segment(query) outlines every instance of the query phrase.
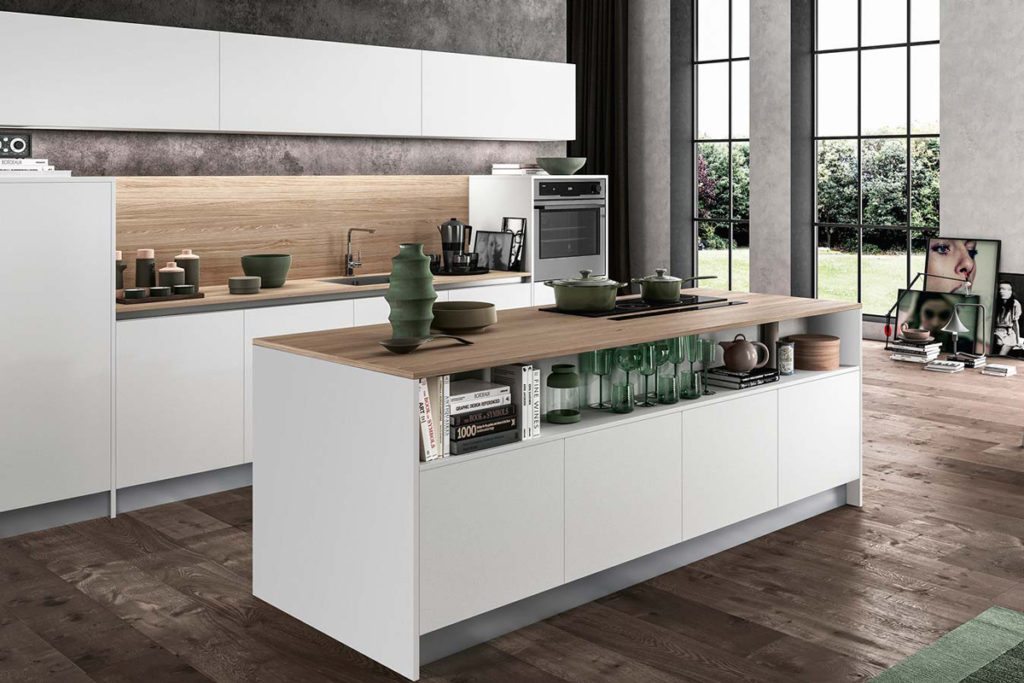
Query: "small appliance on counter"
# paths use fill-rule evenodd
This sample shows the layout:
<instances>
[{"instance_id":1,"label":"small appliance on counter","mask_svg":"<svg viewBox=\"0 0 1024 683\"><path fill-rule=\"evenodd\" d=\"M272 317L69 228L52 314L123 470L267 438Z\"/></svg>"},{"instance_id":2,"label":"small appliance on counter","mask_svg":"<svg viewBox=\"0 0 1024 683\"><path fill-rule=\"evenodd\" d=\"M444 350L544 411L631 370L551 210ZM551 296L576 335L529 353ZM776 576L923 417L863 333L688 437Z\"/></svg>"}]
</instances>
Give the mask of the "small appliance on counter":
<instances>
[{"instance_id":1,"label":"small appliance on counter","mask_svg":"<svg viewBox=\"0 0 1024 683\"><path fill-rule=\"evenodd\" d=\"M462 223L454 217L437 226L441 238L442 250L439 261L432 257L430 263L431 272L436 275L474 275L488 273L488 268L478 268L478 255L470 252L469 247L473 232L472 226Z\"/></svg>"}]
</instances>

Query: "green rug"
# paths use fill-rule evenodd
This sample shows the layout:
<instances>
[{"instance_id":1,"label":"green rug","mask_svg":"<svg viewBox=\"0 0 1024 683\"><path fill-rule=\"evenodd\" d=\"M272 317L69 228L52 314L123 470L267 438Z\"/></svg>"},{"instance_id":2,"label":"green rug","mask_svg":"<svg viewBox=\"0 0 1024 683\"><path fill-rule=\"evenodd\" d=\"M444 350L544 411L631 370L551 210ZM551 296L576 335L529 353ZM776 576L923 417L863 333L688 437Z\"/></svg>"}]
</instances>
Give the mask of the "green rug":
<instances>
[{"instance_id":1,"label":"green rug","mask_svg":"<svg viewBox=\"0 0 1024 683\"><path fill-rule=\"evenodd\" d=\"M870 681L881 683L1024 683L1024 614L1001 607L993 607L948 634L933 644L908 658Z\"/></svg>"}]
</instances>

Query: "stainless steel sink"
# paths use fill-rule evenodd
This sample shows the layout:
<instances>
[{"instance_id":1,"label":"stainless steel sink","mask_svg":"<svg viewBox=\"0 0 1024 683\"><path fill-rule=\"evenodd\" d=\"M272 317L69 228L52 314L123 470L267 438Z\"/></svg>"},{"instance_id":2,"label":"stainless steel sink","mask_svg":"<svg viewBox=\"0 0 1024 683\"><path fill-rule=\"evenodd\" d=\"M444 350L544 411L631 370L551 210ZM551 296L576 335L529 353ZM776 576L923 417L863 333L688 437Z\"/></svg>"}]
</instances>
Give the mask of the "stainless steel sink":
<instances>
[{"instance_id":1,"label":"stainless steel sink","mask_svg":"<svg viewBox=\"0 0 1024 683\"><path fill-rule=\"evenodd\" d=\"M335 284L355 286L361 286L381 284L385 284L389 283L389 275L372 275L370 276L355 276L324 279L319 281Z\"/></svg>"}]
</instances>

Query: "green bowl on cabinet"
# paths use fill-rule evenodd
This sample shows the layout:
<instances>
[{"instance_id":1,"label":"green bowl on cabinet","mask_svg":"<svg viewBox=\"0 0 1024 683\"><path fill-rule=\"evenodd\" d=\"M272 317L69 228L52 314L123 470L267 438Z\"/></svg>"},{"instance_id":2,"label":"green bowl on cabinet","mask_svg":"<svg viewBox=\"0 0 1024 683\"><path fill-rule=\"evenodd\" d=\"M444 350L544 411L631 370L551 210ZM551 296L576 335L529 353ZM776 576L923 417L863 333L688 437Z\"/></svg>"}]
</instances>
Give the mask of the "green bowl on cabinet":
<instances>
[{"instance_id":1,"label":"green bowl on cabinet","mask_svg":"<svg viewBox=\"0 0 1024 683\"><path fill-rule=\"evenodd\" d=\"M283 286L290 268L292 258L290 254L254 254L252 255L242 255L241 260L242 268L246 276L261 276L261 288L275 288Z\"/></svg>"}]
</instances>

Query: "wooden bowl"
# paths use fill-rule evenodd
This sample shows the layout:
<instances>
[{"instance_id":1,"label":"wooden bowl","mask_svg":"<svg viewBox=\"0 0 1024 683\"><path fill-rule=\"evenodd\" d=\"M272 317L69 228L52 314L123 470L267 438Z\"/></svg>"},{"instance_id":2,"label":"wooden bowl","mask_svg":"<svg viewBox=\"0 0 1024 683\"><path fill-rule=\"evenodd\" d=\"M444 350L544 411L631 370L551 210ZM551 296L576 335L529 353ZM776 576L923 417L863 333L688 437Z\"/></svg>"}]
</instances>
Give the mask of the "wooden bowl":
<instances>
[{"instance_id":1,"label":"wooden bowl","mask_svg":"<svg viewBox=\"0 0 1024 683\"><path fill-rule=\"evenodd\" d=\"M794 343L795 368L799 370L822 371L839 369L840 365L840 340L837 336L817 334L798 334L789 336L787 340Z\"/></svg>"},{"instance_id":2,"label":"wooden bowl","mask_svg":"<svg viewBox=\"0 0 1024 683\"><path fill-rule=\"evenodd\" d=\"M494 304L486 302L459 301L435 302L433 306L433 312L434 318L430 328L452 333L467 333L478 332L495 323L497 318Z\"/></svg>"}]
</instances>

